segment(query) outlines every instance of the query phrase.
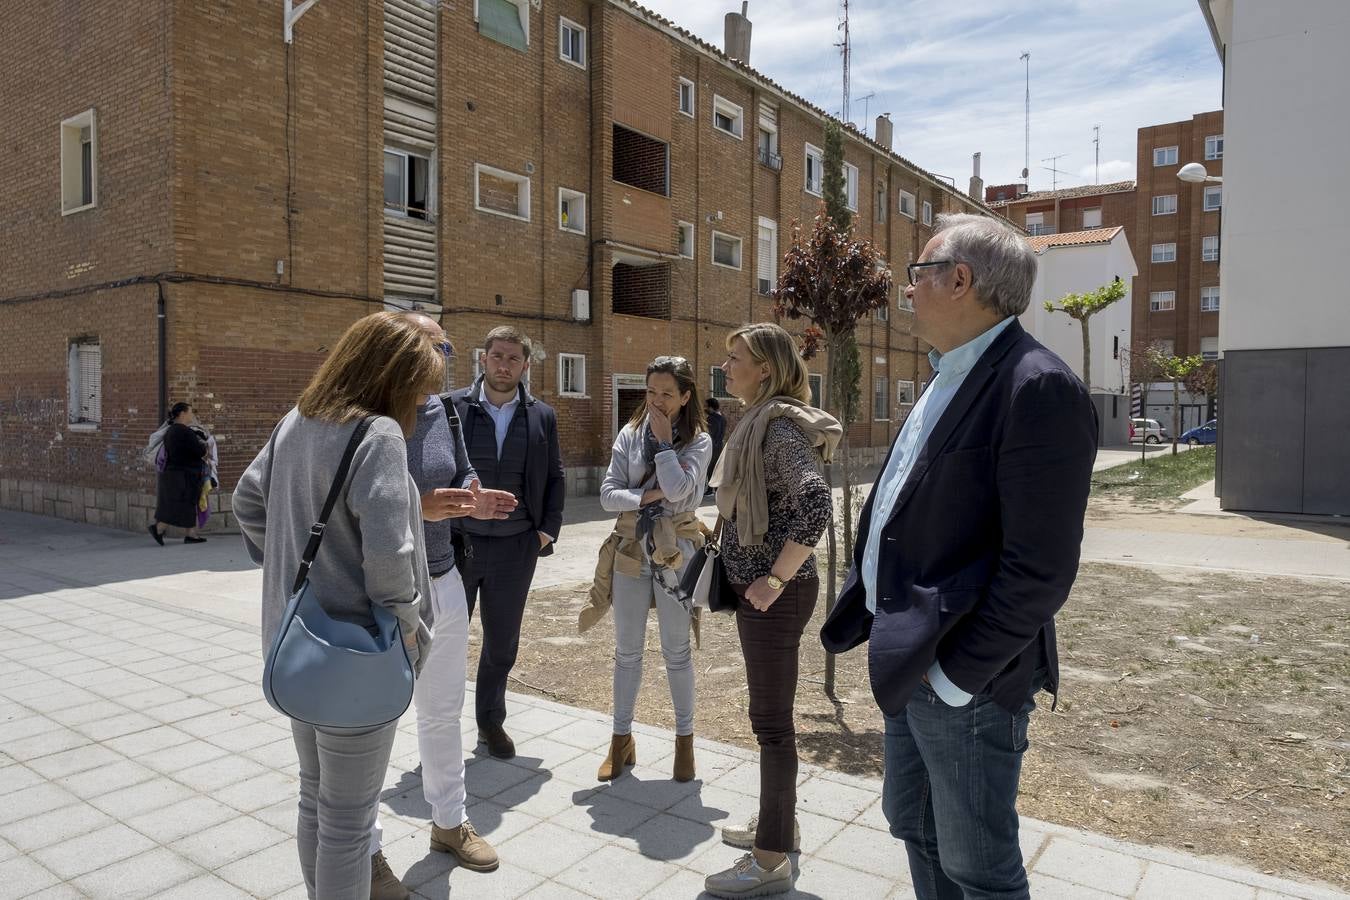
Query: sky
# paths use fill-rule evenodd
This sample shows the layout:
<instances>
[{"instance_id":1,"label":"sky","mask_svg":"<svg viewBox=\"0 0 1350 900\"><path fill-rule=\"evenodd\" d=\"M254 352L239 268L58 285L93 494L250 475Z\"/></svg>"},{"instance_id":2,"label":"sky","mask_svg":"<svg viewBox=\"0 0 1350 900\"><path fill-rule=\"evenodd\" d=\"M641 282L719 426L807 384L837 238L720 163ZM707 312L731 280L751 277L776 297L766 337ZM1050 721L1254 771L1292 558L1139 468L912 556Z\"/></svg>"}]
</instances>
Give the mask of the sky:
<instances>
[{"instance_id":1,"label":"sky","mask_svg":"<svg viewBox=\"0 0 1350 900\"><path fill-rule=\"evenodd\" d=\"M1185 0L850 0L851 68L851 120L872 135L877 114L891 113L895 151L930 172L953 177L961 190L967 187L973 152L982 152L982 175L987 185L1019 182L1025 159L1026 64L1018 57L1030 50L1030 190L1094 183L1094 125L1100 125L1100 183L1135 178L1137 129L1222 108L1222 70L1197 2ZM842 4L839 0L750 1L748 14L753 26L750 64L767 77L836 115L842 107L842 62L838 47ZM739 0L639 0L643 4L718 47L723 47L723 15L741 6Z\"/></svg>"}]
</instances>

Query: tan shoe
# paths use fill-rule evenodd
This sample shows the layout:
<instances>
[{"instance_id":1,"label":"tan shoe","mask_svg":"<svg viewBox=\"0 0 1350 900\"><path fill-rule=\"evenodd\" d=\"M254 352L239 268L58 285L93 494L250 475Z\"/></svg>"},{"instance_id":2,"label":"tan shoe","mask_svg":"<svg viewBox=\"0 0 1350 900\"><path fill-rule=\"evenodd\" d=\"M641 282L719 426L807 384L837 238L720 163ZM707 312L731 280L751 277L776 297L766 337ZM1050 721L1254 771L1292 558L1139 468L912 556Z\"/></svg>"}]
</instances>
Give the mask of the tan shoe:
<instances>
[{"instance_id":1,"label":"tan shoe","mask_svg":"<svg viewBox=\"0 0 1350 900\"><path fill-rule=\"evenodd\" d=\"M487 841L477 834L471 823L467 821L454 829L443 829L433 823L430 845L431 850L453 854L459 865L472 871L487 872L496 870L499 865L498 854Z\"/></svg>"},{"instance_id":2,"label":"tan shoe","mask_svg":"<svg viewBox=\"0 0 1350 900\"><path fill-rule=\"evenodd\" d=\"M632 734L622 735L615 734L612 739L608 754L598 770L597 779L603 781L611 780L622 774L623 768L635 764L635 743Z\"/></svg>"},{"instance_id":3,"label":"tan shoe","mask_svg":"<svg viewBox=\"0 0 1350 900\"><path fill-rule=\"evenodd\" d=\"M720 898L732 898L755 897L788 892L792 886L791 858L786 857L775 867L766 870L759 865L752 853L745 853L731 868L705 878L705 892Z\"/></svg>"},{"instance_id":4,"label":"tan shoe","mask_svg":"<svg viewBox=\"0 0 1350 900\"><path fill-rule=\"evenodd\" d=\"M411 896L409 891L403 883L395 876L382 852L378 851L371 856L371 885L370 896L371 900L407 900Z\"/></svg>"},{"instance_id":5,"label":"tan shoe","mask_svg":"<svg viewBox=\"0 0 1350 900\"><path fill-rule=\"evenodd\" d=\"M744 828L737 828L733 826L724 826L721 830L721 837L723 842L731 846L747 850L753 848L757 833L758 814L750 818ZM794 832L791 852L800 852L800 828L799 821L794 815Z\"/></svg>"},{"instance_id":6,"label":"tan shoe","mask_svg":"<svg viewBox=\"0 0 1350 900\"><path fill-rule=\"evenodd\" d=\"M693 735L677 735L675 741L675 752L673 768L673 779L678 782L689 782L695 778L695 767L693 741Z\"/></svg>"}]
</instances>

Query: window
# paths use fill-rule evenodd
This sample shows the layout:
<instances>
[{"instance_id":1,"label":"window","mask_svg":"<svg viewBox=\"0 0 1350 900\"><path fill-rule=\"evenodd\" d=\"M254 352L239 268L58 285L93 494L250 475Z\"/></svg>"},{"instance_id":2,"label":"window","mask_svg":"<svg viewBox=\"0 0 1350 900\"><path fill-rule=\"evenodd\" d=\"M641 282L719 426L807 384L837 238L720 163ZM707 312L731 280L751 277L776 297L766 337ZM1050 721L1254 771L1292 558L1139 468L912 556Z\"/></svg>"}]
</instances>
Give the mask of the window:
<instances>
[{"instance_id":1,"label":"window","mask_svg":"<svg viewBox=\"0 0 1350 900\"><path fill-rule=\"evenodd\" d=\"M430 188L430 160L426 157L394 149L384 149L384 204L386 211L419 219L427 219L429 214L429 199L432 195Z\"/></svg>"},{"instance_id":2,"label":"window","mask_svg":"<svg viewBox=\"0 0 1350 900\"><path fill-rule=\"evenodd\" d=\"M898 405L905 406L911 406L915 401L915 383L911 380L897 380L896 401Z\"/></svg>"},{"instance_id":3,"label":"window","mask_svg":"<svg viewBox=\"0 0 1350 900\"><path fill-rule=\"evenodd\" d=\"M926 226L931 226L933 223L933 208L931 202L927 201L923 201L922 206L922 223Z\"/></svg>"},{"instance_id":4,"label":"window","mask_svg":"<svg viewBox=\"0 0 1350 900\"><path fill-rule=\"evenodd\" d=\"M559 38L559 49L560 59L582 68L586 68L586 40L587 30L580 25L565 18L560 17Z\"/></svg>"},{"instance_id":5,"label":"window","mask_svg":"<svg viewBox=\"0 0 1350 900\"><path fill-rule=\"evenodd\" d=\"M916 218L916 198L914 194L901 190L898 195L899 199L898 207L899 213L912 219Z\"/></svg>"},{"instance_id":6,"label":"window","mask_svg":"<svg viewBox=\"0 0 1350 900\"><path fill-rule=\"evenodd\" d=\"M695 232L694 224L682 221L677 223L677 253L684 258L694 258Z\"/></svg>"},{"instance_id":7,"label":"window","mask_svg":"<svg viewBox=\"0 0 1350 900\"><path fill-rule=\"evenodd\" d=\"M560 230L581 234L586 234L586 195L580 192L566 188L560 186L558 203L559 225Z\"/></svg>"},{"instance_id":8,"label":"window","mask_svg":"<svg viewBox=\"0 0 1350 900\"><path fill-rule=\"evenodd\" d=\"M843 166L844 171L846 191L846 204L848 209L854 212L858 211L858 181L859 171L857 167L845 162Z\"/></svg>"},{"instance_id":9,"label":"window","mask_svg":"<svg viewBox=\"0 0 1350 900\"><path fill-rule=\"evenodd\" d=\"M756 264L757 270L757 289L760 294L769 295L776 289L777 277L777 226L775 221L761 217L758 221L758 239Z\"/></svg>"},{"instance_id":10,"label":"window","mask_svg":"<svg viewBox=\"0 0 1350 900\"><path fill-rule=\"evenodd\" d=\"M1112 357L1113 360L1119 360L1120 339L1119 335L1115 335L1112 339L1113 344Z\"/></svg>"},{"instance_id":11,"label":"window","mask_svg":"<svg viewBox=\"0 0 1350 900\"><path fill-rule=\"evenodd\" d=\"M886 376L879 376L874 378L873 402L873 421L889 421L890 416L888 390L889 380Z\"/></svg>"},{"instance_id":12,"label":"window","mask_svg":"<svg viewBox=\"0 0 1350 900\"><path fill-rule=\"evenodd\" d=\"M1220 308L1220 290L1219 286L1207 286L1200 289L1200 310L1203 312L1218 312Z\"/></svg>"},{"instance_id":13,"label":"window","mask_svg":"<svg viewBox=\"0 0 1350 900\"><path fill-rule=\"evenodd\" d=\"M822 189L823 159L822 150L810 144L805 144L805 181L804 190L809 194L821 197Z\"/></svg>"},{"instance_id":14,"label":"window","mask_svg":"<svg viewBox=\"0 0 1350 900\"><path fill-rule=\"evenodd\" d=\"M782 160L778 152L778 136L775 128L766 127L762 122L757 131L757 154L760 163L776 171L780 170L782 166Z\"/></svg>"},{"instance_id":15,"label":"window","mask_svg":"<svg viewBox=\"0 0 1350 900\"><path fill-rule=\"evenodd\" d=\"M1175 309L1175 291L1156 291L1150 293L1150 312L1170 311Z\"/></svg>"},{"instance_id":16,"label":"window","mask_svg":"<svg viewBox=\"0 0 1350 900\"><path fill-rule=\"evenodd\" d=\"M668 320L671 313L670 290L670 264L627 259L616 263L612 266L612 311L617 314L629 315Z\"/></svg>"},{"instance_id":17,"label":"window","mask_svg":"<svg viewBox=\"0 0 1350 900\"><path fill-rule=\"evenodd\" d=\"M810 406L817 408L822 408L823 375L815 373L808 373L808 382L810 393Z\"/></svg>"},{"instance_id":18,"label":"window","mask_svg":"<svg viewBox=\"0 0 1350 900\"><path fill-rule=\"evenodd\" d=\"M61 207L63 215L81 211L97 205L97 141L94 110L90 110L62 122L60 127Z\"/></svg>"},{"instance_id":19,"label":"window","mask_svg":"<svg viewBox=\"0 0 1350 900\"><path fill-rule=\"evenodd\" d=\"M1175 349L1175 341L1172 339L1156 339L1151 342L1151 347L1164 356L1170 357L1174 355Z\"/></svg>"},{"instance_id":20,"label":"window","mask_svg":"<svg viewBox=\"0 0 1350 900\"><path fill-rule=\"evenodd\" d=\"M522 51L528 49L529 37L529 3L525 0L475 0L475 18L479 33L498 42Z\"/></svg>"},{"instance_id":21,"label":"window","mask_svg":"<svg viewBox=\"0 0 1350 900\"><path fill-rule=\"evenodd\" d=\"M530 179L526 176L516 174L481 164L475 164L475 208L480 211L526 221L530 221Z\"/></svg>"},{"instance_id":22,"label":"window","mask_svg":"<svg viewBox=\"0 0 1350 900\"><path fill-rule=\"evenodd\" d=\"M1217 337L1202 337L1200 342L1201 352L1200 354L1203 360L1210 361L1217 360L1219 355L1218 350L1218 342Z\"/></svg>"},{"instance_id":23,"label":"window","mask_svg":"<svg viewBox=\"0 0 1350 900\"><path fill-rule=\"evenodd\" d=\"M695 116L695 82L681 76L678 80L678 108L679 112L691 117Z\"/></svg>"},{"instance_id":24,"label":"window","mask_svg":"<svg viewBox=\"0 0 1350 900\"><path fill-rule=\"evenodd\" d=\"M1152 215L1156 216L1163 215L1172 215L1177 213L1177 194L1155 196L1152 199Z\"/></svg>"},{"instance_id":25,"label":"window","mask_svg":"<svg viewBox=\"0 0 1350 900\"><path fill-rule=\"evenodd\" d=\"M1166 263L1175 262L1176 258L1176 243L1159 243L1152 245L1152 253L1151 262L1156 263Z\"/></svg>"},{"instance_id":26,"label":"window","mask_svg":"<svg viewBox=\"0 0 1350 900\"><path fill-rule=\"evenodd\" d=\"M741 269L741 260L742 242L740 238L714 231L712 235L712 262L717 265L735 269Z\"/></svg>"},{"instance_id":27,"label":"window","mask_svg":"<svg viewBox=\"0 0 1350 900\"><path fill-rule=\"evenodd\" d=\"M876 308L875 307L874 314L875 320L882 323L885 323L889 321L889 303Z\"/></svg>"},{"instance_id":28,"label":"window","mask_svg":"<svg viewBox=\"0 0 1350 900\"><path fill-rule=\"evenodd\" d=\"M1202 240L1202 261L1209 262L1217 262L1219 259L1219 236L1205 236Z\"/></svg>"},{"instance_id":29,"label":"window","mask_svg":"<svg viewBox=\"0 0 1350 900\"><path fill-rule=\"evenodd\" d=\"M1178 146L1163 147L1155 148L1153 152L1153 163L1154 167L1175 165L1178 161Z\"/></svg>"},{"instance_id":30,"label":"window","mask_svg":"<svg viewBox=\"0 0 1350 900\"><path fill-rule=\"evenodd\" d=\"M1095 208L1088 208L1083 210L1082 227L1084 229L1102 228L1102 210L1099 206Z\"/></svg>"},{"instance_id":31,"label":"window","mask_svg":"<svg viewBox=\"0 0 1350 900\"><path fill-rule=\"evenodd\" d=\"M743 108L715 94L714 93L713 104L713 127L718 130L741 140L743 133Z\"/></svg>"},{"instance_id":32,"label":"window","mask_svg":"<svg viewBox=\"0 0 1350 900\"><path fill-rule=\"evenodd\" d=\"M886 189L884 184L877 184L874 200L875 217L877 222L886 222L887 210L888 205L886 195Z\"/></svg>"},{"instance_id":33,"label":"window","mask_svg":"<svg viewBox=\"0 0 1350 900\"><path fill-rule=\"evenodd\" d=\"M586 356L578 354L560 353L558 357L558 391L560 396L581 397L586 397Z\"/></svg>"},{"instance_id":34,"label":"window","mask_svg":"<svg viewBox=\"0 0 1350 900\"><path fill-rule=\"evenodd\" d=\"M82 338L70 343L68 351L68 422L72 425L91 427L97 426L101 421L101 346L97 338Z\"/></svg>"},{"instance_id":35,"label":"window","mask_svg":"<svg viewBox=\"0 0 1350 900\"><path fill-rule=\"evenodd\" d=\"M669 149L666 143L616 124L613 127L613 157L612 174L613 180L668 197Z\"/></svg>"},{"instance_id":36,"label":"window","mask_svg":"<svg viewBox=\"0 0 1350 900\"><path fill-rule=\"evenodd\" d=\"M1029 234L1034 236L1048 234L1052 233L1052 229L1044 223L1044 213L1038 212L1036 213L1028 213L1026 216L1026 228Z\"/></svg>"},{"instance_id":37,"label":"window","mask_svg":"<svg viewBox=\"0 0 1350 900\"><path fill-rule=\"evenodd\" d=\"M1221 209L1222 203L1222 186L1218 185L1212 185L1204 187L1204 211L1216 211Z\"/></svg>"},{"instance_id":38,"label":"window","mask_svg":"<svg viewBox=\"0 0 1350 900\"><path fill-rule=\"evenodd\" d=\"M714 366L710 368L710 395L722 399L730 398L733 396L727 391L725 373L719 366Z\"/></svg>"},{"instance_id":39,"label":"window","mask_svg":"<svg viewBox=\"0 0 1350 900\"><path fill-rule=\"evenodd\" d=\"M1224 135L1212 135L1205 138L1205 160L1222 160L1224 153Z\"/></svg>"}]
</instances>

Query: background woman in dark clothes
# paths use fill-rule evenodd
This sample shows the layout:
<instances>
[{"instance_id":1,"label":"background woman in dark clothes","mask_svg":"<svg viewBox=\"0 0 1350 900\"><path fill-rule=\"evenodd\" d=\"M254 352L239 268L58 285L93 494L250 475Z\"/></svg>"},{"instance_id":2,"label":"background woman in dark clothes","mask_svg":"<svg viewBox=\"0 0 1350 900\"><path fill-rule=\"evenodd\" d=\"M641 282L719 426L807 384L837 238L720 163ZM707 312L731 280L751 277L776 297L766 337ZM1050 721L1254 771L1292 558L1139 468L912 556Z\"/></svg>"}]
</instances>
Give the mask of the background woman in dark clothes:
<instances>
[{"instance_id":1,"label":"background woman in dark clothes","mask_svg":"<svg viewBox=\"0 0 1350 900\"><path fill-rule=\"evenodd\" d=\"M205 472L203 462L208 452L208 442L191 427L196 421L194 411L188 403L178 402L172 408L163 441L166 457L165 467L158 475L155 521L146 528L161 546L164 542L164 533L169 526L180 527L188 530L183 543L200 543L206 540L197 535L198 515L198 503Z\"/></svg>"}]
</instances>

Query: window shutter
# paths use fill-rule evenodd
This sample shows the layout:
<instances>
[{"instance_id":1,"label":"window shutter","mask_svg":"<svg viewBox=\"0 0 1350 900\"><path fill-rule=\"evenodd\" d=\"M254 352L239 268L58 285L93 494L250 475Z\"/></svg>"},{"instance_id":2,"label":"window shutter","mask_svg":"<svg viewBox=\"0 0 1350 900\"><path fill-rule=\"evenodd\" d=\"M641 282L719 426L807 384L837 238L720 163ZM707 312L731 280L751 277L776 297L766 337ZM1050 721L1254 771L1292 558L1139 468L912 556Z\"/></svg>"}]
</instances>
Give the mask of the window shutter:
<instances>
[{"instance_id":1,"label":"window shutter","mask_svg":"<svg viewBox=\"0 0 1350 900\"><path fill-rule=\"evenodd\" d=\"M101 347L97 344L82 344L77 346L78 400L77 421L92 422L101 422Z\"/></svg>"},{"instance_id":2,"label":"window shutter","mask_svg":"<svg viewBox=\"0 0 1350 900\"><path fill-rule=\"evenodd\" d=\"M761 221L758 231L757 274L759 292L763 294L770 293L776 285L776 228Z\"/></svg>"},{"instance_id":3,"label":"window shutter","mask_svg":"<svg viewBox=\"0 0 1350 900\"><path fill-rule=\"evenodd\" d=\"M512 0L478 0L479 24L479 31L486 36L522 51L527 49L527 42L521 21L521 10Z\"/></svg>"}]
</instances>

